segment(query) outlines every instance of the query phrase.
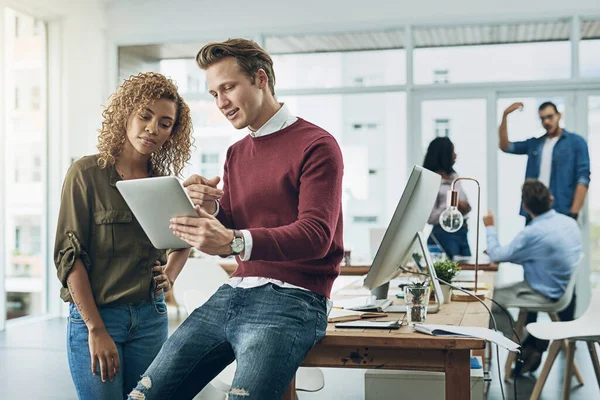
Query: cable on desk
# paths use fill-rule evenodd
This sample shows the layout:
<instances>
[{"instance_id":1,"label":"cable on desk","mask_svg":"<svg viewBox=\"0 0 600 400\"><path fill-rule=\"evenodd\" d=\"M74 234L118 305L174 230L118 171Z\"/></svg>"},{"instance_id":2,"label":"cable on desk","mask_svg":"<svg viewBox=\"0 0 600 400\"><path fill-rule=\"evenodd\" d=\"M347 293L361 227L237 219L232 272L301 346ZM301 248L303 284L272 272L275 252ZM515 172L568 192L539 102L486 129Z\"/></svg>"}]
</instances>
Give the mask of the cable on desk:
<instances>
[{"instance_id":1,"label":"cable on desk","mask_svg":"<svg viewBox=\"0 0 600 400\"><path fill-rule=\"evenodd\" d=\"M458 290L471 296L481 303L485 307L489 314L492 320L495 332L498 332L495 318L493 314L487 305L473 293L451 284L443 280L436 276L436 279L440 282L449 286L453 289ZM500 364L499 357L499 348L498 344L494 343L496 349L497 357L497 363L499 383L503 400L505 400L505 395L503 386L503 382L501 374ZM425 273L410 271L401 266L400 265L399 269L407 273L421 275L425 276L429 279L431 279L430 275ZM499 306L508 316L511 323L512 330L515 331L512 322L512 317L506 308ZM517 400L516 394L516 385L515 388L515 400ZM520 359L520 350L518 353ZM498 303L494 301L495 304L499 304ZM519 341L519 345L521 345L520 340Z\"/></svg>"}]
</instances>

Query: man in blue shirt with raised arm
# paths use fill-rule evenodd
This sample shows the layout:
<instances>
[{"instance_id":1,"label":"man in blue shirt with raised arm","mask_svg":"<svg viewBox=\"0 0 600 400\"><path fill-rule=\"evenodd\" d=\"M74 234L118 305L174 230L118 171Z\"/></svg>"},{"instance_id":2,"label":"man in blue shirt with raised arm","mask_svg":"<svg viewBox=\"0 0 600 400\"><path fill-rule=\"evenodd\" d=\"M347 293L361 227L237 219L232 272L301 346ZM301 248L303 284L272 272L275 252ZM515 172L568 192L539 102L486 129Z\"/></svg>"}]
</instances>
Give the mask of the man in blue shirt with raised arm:
<instances>
[{"instance_id":1,"label":"man in blue shirt with raised arm","mask_svg":"<svg viewBox=\"0 0 600 400\"><path fill-rule=\"evenodd\" d=\"M569 215L576 220L583 205L590 181L590 162L587 142L580 136L561 128L559 124L561 116L553 102L542 103L538 109L541 122L546 132L543 136L516 142L510 142L508 138L507 119L508 115L524 106L521 102L517 102L508 107L504 112L503 117L499 130L499 147L504 153L528 155L525 179L537 179L550 189L550 193L554 196L553 209L562 214ZM530 221L527 211L521 206L520 214L526 217L526 223Z\"/></svg>"},{"instance_id":2,"label":"man in blue shirt with raised arm","mask_svg":"<svg viewBox=\"0 0 600 400\"><path fill-rule=\"evenodd\" d=\"M531 221L506 247L499 244L493 216L490 210L483 220L487 233L487 253L492 262L509 262L522 265L524 272L524 281L494 290L494 300L502 305L518 302L527 302L533 305L543 305L555 302L563 295L582 251L582 240L578 224L574 219L558 213L552 209L553 198L548 189L539 180L526 180L522 188L522 197L523 207L529 214ZM547 342L535 340L531 336L523 344L523 352L524 364L520 372L534 371L541 361L541 356L547 347ZM492 308L499 330L512 339L511 323L500 307L494 304ZM558 315L562 321L573 320L573 309L569 307Z\"/></svg>"}]
</instances>

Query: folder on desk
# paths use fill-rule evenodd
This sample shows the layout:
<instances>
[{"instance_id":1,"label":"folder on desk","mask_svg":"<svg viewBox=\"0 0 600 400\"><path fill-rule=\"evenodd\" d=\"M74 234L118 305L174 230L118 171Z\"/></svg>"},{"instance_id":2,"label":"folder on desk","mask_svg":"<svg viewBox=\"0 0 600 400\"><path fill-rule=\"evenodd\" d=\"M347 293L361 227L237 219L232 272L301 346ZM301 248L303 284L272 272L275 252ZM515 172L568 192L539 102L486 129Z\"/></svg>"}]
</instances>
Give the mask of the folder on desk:
<instances>
[{"instance_id":1,"label":"folder on desk","mask_svg":"<svg viewBox=\"0 0 600 400\"><path fill-rule=\"evenodd\" d=\"M510 351L517 352L520 346L507 338L501 333L490 329L481 327L459 326L444 325L422 324L415 324L414 328L418 332L424 333L435 336L464 336L481 338L499 345Z\"/></svg>"},{"instance_id":2,"label":"folder on desk","mask_svg":"<svg viewBox=\"0 0 600 400\"><path fill-rule=\"evenodd\" d=\"M333 322L353 321L358 320L372 318L386 317L388 315L386 313L378 312L365 312L350 310L336 308L332 308L330 313L328 317L328 322L332 323Z\"/></svg>"}]
</instances>

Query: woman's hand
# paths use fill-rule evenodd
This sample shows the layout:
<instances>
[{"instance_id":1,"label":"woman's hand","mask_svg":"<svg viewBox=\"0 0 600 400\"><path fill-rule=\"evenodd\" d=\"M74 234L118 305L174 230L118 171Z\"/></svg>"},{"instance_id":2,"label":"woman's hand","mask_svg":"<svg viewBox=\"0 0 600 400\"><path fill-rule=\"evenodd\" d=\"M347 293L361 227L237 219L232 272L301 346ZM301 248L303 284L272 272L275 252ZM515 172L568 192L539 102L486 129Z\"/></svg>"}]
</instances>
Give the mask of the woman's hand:
<instances>
[{"instance_id":1,"label":"woman's hand","mask_svg":"<svg viewBox=\"0 0 600 400\"><path fill-rule=\"evenodd\" d=\"M95 376L98 364L100 364L100 369L102 382L106 382L107 377L112 383L114 376L118 374L120 367L120 361L117 347L105 328L97 331L93 330L89 331L88 339L91 359L92 372Z\"/></svg>"},{"instance_id":2,"label":"woman's hand","mask_svg":"<svg viewBox=\"0 0 600 400\"><path fill-rule=\"evenodd\" d=\"M158 261L156 261L154 266L152 270L153 272L155 284L155 295L160 294L160 291L168 292L172 287L172 283L169 279L165 271L165 267Z\"/></svg>"}]
</instances>

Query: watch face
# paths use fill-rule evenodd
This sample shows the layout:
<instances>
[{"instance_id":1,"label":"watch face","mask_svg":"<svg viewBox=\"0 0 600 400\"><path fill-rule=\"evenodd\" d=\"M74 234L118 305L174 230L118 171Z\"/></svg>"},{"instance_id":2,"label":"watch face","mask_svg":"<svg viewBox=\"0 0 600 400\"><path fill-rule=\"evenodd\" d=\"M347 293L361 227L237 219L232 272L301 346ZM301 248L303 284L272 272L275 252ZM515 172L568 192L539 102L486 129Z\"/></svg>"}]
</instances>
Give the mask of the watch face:
<instances>
[{"instance_id":1,"label":"watch face","mask_svg":"<svg viewBox=\"0 0 600 400\"><path fill-rule=\"evenodd\" d=\"M232 251L236 253L240 253L244 248L244 243L242 238L236 238L232 241L231 245Z\"/></svg>"}]
</instances>

